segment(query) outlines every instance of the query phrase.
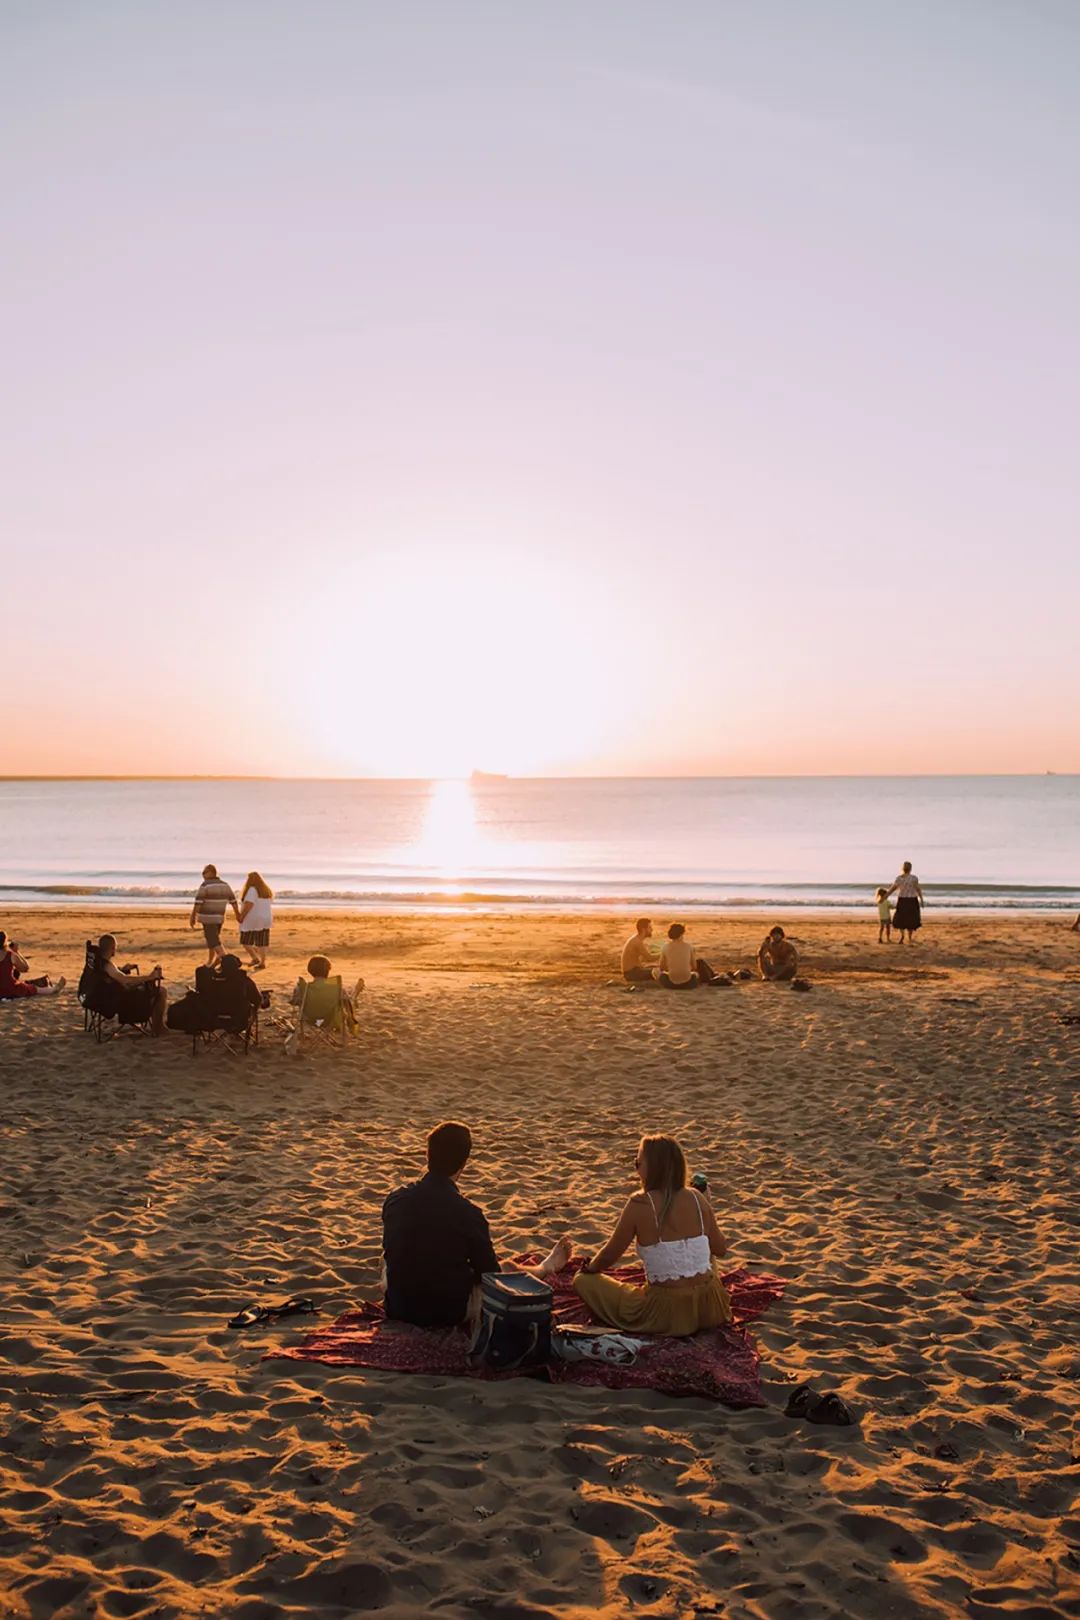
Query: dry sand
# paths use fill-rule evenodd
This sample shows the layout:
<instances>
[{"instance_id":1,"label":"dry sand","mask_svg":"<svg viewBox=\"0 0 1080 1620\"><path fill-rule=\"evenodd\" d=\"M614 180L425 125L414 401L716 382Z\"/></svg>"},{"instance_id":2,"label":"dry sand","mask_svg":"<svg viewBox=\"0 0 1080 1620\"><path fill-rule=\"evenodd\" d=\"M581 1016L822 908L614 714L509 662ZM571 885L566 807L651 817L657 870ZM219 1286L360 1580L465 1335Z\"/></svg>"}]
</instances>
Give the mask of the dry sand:
<instances>
[{"instance_id":1,"label":"dry sand","mask_svg":"<svg viewBox=\"0 0 1080 1620\"><path fill-rule=\"evenodd\" d=\"M0 1612L7 1616L337 1615L584 1616L1080 1615L1080 1564L1075 1090L1080 1034L1059 1016L1080 1013L1080 940L1059 921L933 916L914 950L877 946L874 920L799 919L812 995L756 984L686 996L621 989L611 979L625 919L278 916L267 985L283 992L316 946L369 981L353 1049L288 1059L272 1036L246 1059L214 1051L192 1060L183 1038L88 1040L74 997L0 1006L3 1109L0 1423ZM789 1278L787 1298L757 1327L767 1407L743 1412L655 1395L415 1378L260 1360L263 1349L298 1338L296 1325L244 1336L225 1331L226 1318L248 1301L306 1291L331 1315L377 1292L380 1200L419 1168L423 1131L448 1114L473 1123L477 1150L464 1187L485 1206L504 1254L563 1233L595 1246L629 1188L636 1135L646 1128L673 1130L711 1181L735 1261ZM124 956L161 964L178 991L202 955L180 915L114 913ZM39 970L78 973L81 940L104 920L77 912L20 913L10 925ZM821 1428L783 1416L793 1383L838 1389L860 1418L856 1428ZM762 922L695 918L695 939L720 966L750 959Z\"/></svg>"}]
</instances>

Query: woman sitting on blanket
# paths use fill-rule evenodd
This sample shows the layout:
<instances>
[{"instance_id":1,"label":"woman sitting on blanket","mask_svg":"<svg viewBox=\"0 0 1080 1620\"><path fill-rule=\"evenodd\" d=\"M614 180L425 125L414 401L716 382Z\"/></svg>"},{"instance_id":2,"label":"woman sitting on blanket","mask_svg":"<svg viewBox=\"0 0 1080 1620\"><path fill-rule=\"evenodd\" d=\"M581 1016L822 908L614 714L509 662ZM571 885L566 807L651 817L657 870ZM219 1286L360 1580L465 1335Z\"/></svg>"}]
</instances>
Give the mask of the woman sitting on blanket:
<instances>
[{"instance_id":1,"label":"woman sitting on blanket","mask_svg":"<svg viewBox=\"0 0 1080 1620\"><path fill-rule=\"evenodd\" d=\"M597 1318L619 1330L681 1337L732 1321L730 1298L715 1272L713 1260L724 1255L726 1246L707 1197L687 1186L686 1160L677 1141L658 1134L642 1138L635 1162L643 1190L629 1199L609 1241L600 1252L587 1261L573 1282L576 1291ZM644 1286L625 1284L600 1274L617 1263L634 1240L647 1280Z\"/></svg>"}]
</instances>

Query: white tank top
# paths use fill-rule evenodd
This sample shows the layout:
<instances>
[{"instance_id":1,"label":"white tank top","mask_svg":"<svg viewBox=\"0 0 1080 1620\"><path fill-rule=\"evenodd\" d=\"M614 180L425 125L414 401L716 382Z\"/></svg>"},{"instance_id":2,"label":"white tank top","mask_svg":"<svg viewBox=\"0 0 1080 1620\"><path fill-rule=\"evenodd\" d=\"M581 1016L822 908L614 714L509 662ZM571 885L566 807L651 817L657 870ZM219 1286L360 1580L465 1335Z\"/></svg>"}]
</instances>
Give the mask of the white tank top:
<instances>
[{"instance_id":1,"label":"white tank top","mask_svg":"<svg viewBox=\"0 0 1080 1620\"><path fill-rule=\"evenodd\" d=\"M701 1231L699 1236L669 1240L660 1239L659 1220L651 1197L647 1194L657 1227L657 1242L646 1245L638 1242L637 1251L649 1283L667 1282L696 1276L711 1271L711 1251L708 1237L704 1230L704 1214L700 1198L694 1193L698 1205Z\"/></svg>"}]
</instances>

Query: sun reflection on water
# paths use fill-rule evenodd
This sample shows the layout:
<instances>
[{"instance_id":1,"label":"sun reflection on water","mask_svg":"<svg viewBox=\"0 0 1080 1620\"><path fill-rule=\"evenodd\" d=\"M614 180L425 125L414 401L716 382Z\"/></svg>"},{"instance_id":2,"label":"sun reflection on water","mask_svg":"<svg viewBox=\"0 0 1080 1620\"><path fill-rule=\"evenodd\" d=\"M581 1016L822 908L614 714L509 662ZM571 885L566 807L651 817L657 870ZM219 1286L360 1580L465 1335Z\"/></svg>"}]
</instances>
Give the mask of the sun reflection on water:
<instances>
[{"instance_id":1,"label":"sun reflection on water","mask_svg":"<svg viewBox=\"0 0 1080 1620\"><path fill-rule=\"evenodd\" d=\"M489 853L488 844L478 827L474 799L469 782L457 778L432 781L430 796L422 829L413 853L421 864L434 870L444 882L450 882L475 873L480 869Z\"/></svg>"}]
</instances>

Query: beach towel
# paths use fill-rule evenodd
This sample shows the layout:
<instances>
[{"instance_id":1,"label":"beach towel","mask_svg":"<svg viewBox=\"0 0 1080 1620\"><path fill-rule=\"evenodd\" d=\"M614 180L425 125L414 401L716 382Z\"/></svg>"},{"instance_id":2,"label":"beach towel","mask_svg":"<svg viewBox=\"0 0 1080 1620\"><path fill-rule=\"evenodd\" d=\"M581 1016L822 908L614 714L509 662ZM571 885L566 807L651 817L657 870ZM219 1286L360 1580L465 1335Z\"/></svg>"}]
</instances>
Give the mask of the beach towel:
<instances>
[{"instance_id":1,"label":"beach towel","mask_svg":"<svg viewBox=\"0 0 1080 1620\"><path fill-rule=\"evenodd\" d=\"M555 1362L544 1368L505 1374L468 1366L468 1337L464 1329L422 1329L386 1320L382 1306L368 1303L307 1334L298 1344L269 1351L267 1357L439 1376L479 1377L540 1376L554 1382L616 1389L649 1388L673 1394L702 1396L732 1407L762 1406L758 1354L746 1325L764 1313L784 1292L783 1280L738 1269L722 1278L731 1297L734 1323L682 1339L660 1338L648 1341L630 1366L598 1361ZM590 1322L588 1307L573 1291L572 1282L581 1262L576 1261L552 1278L554 1325ZM637 1265L612 1270L610 1276L639 1285L645 1278ZM518 1263L526 1267L539 1263L540 1255L519 1256Z\"/></svg>"}]
</instances>

